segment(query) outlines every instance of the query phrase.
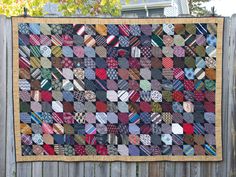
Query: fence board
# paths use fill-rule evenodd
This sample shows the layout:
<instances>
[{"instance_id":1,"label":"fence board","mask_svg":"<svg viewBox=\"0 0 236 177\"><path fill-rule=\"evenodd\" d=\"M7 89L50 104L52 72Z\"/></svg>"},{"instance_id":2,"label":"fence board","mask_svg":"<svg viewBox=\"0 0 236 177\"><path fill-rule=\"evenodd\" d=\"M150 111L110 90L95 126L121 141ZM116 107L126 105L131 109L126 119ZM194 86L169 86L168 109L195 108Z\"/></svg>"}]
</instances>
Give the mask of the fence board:
<instances>
[{"instance_id":1,"label":"fence board","mask_svg":"<svg viewBox=\"0 0 236 177\"><path fill-rule=\"evenodd\" d=\"M7 115L6 128L7 126L6 133L6 176L9 177L15 177L16 173L15 151L14 140L14 136L12 136L14 133L13 125L14 127L13 118L13 101L12 82L12 35L11 30L6 30L6 34L8 38L6 41L6 45L7 49L6 51L7 61L6 59L7 65ZM10 19L6 19L6 29L11 29L11 21Z\"/></svg>"},{"instance_id":2,"label":"fence board","mask_svg":"<svg viewBox=\"0 0 236 177\"><path fill-rule=\"evenodd\" d=\"M84 177L94 177L94 163L89 162L85 162L85 166Z\"/></svg>"},{"instance_id":3,"label":"fence board","mask_svg":"<svg viewBox=\"0 0 236 177\"><path fill-rule=\"evenodd\" d=\"M110 177L110 163L106 162L103 163L97 162L95 164L95 176L98 177Z\"/></svg>"},{"instance_id":4,"label":"fence board","mask_svg":"<svg viewBox=\"0 0 236 177\"><path fill-rule=\"evenodd\" d=\"M58 162L43 162L43 177L58 177Z\"/></svg>"},{"instance_id":5,"label":"fence board","mask_svg":"<svg viewBox=\"0 0 236 177\"><path fill-rule=\"evenodd\" d=\"M18 163L17 166L17 177L32 177L31 173L32 175L32 171L31 169L32 167L30 162L26 162L28 163Z\"/></svg>"},{"instance_id":6,"label":"fence board","mask_svg":"<svg viewBox=\"0 0 236 177\"><path fill-rule=\"evenodd\" d=\"M165 162L165 177L171 177L175 176L175 167L174 162Z\"/></svg>"},{"instance_id":7,"label":"fence board","mask_svg":"<svg viewBox=\"0 0 236 177\"><path fill-rule=\"evenodd\" d=\"M149 176L152 177L164 177L165 175L165 162L150 162L149 165Z\"/></svg>"},{"instance_id":8,"label":"fence board","mask_svg":"<svg viewBox=\"0 0 236 177\"><path fill-rule=\"evenodd\" d=\"M59 162L58 166L59 164L58 168L59 172L59 177L68 177L69 171L69 167L67 162Z\"/></svg>"},{"instance_id":9,"label":"fence board","mask_svg":"<svg viewBox=\"0 0 236 177\"><path fill-rule=\"evenodd\" d=\"M190 163L190 168L191 168L190 172L190 176L193 177L200 177L201 175L201 173L200 162L195 162L193 163L194 162Z\"/></svg>"},{"instance_id":10,"label":"fence board","mask_svg":"<svg viewBox=\"0 0 236 177\"><path fill-rule=\"evenodd\" d=\"M1 142L4 142L1 147L0 150L0 177L4 177L6 174L6 143L5 145L6 139L6 122L7 98L7 94L6 96L7 91L5 90L7 90L6 85L7 87L6 78L7 80L6 73L6 65L7 67L6 60L6 35L6 17L4 16L0 16L0 28L1 26L0 35L0 64L0 83L1 87L0 98L0 110L1 114L0 129L0 138Z\"/></svg>"},{"instance_id":11,"label":"fence board","mask_svg":"<svg viewBox=\"0 0 236 177\"><path fill-rule=\"evenodd\" d=\"M228 114L228 118L230 118L228 121L228 126L227 133L228 131L227 142L227 155L226 153L227 162L226 160L227 166L227 174L230 176L236 176L236 152L235 148L236 148L235 144L236 136L236 127L235 108L235 93L236 85L235 87L236 71L236 65L235 61L236 53L236 15L235 13L232 17L231 24L231 33L230 31L231 36L230 39L231 39L230 43L231 45L230 50L229 75L234 77L229 77L229 95Z\"/></svg>"},{"instance_id":12,"label":"fence board","mask_svg":"<svg viewBox=\"0 0 236 177\"><path fill-rule=\"evenodd\" d=\"M136 163L128 163L122 162L121 164L121 168L122 172L121 173L121 177L128 177L126 176L131 177L136 177Z\"/></svg>"},{"instance_id":13,"label":"fence board","mask_svg":"<svg viewBox=\"0 0 236 177\"><path fill-rule=\"evenodd\" d=\"M69 177L84 177L84 163L82 162L78 162L80 163L69 163Z\"/></svg>"},{"instance_id":14,"label":"fence board","mask_svg":"<svg viewBox=\"0 0 236 177\"><path fill-rule=\"evenodd\" d=\"M188 163L178 162L176 163L175 164L174 176L176 177L186 177L186 164Z\"/></svg>"},{"instance_id":15,"label":"fence board","mask_svg":"<svg viewBox=\"0 0 236 177\"><path fill-rule=\"evenodd\" d=\"M148 177L148 163L139 163L138 166L139 166L138 171L138 177Z\"/></svg>"},{"instance_id":16,"label":"fence board","mask_svg":"<svg viewBox=\"0 0 236 177\"><path fill-rule=\"evenodd\" d=\"M43 166L42 162L33 162L32 165L32 177L43 177L43 168L42 170Z\"/></svg>"},{"instance_id":17,"label":"fence board","mask_svg":"<svg viewBox=\"0 0 236 177\"><path fill-rule=\"evenodd\" d=\"M111 177L121 177L121 163L119 162L112 162L111 165L111 171L110 174L111 172Z\"/></svg>"}]
</instances>

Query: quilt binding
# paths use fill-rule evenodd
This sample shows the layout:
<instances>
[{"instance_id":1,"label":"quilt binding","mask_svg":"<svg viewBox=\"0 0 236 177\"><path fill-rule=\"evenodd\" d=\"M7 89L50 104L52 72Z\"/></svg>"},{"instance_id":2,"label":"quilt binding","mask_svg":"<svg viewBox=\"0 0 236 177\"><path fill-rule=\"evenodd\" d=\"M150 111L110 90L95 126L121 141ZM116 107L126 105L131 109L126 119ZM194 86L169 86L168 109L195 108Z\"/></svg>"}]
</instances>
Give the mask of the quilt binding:
<instances>
[{"instance_id":1,"label":"quilt binding","mask_svg":"<svg viewBox=\"0 0 236 177\"><path fill-rule=\"evenodd\" d=\"M142 161L222 161L222 122L221 118L222 114L222 108L221 104L222 98L222 58L223 30L224 18L215 17L203 18L182 17L178 18L106 18L89 18L85 17L79 18L70 18L64 17L60 18L50 17L46 18L42 17L12 17L12 24L13 46L13 90L14 122L15 144L16 160L17 162L32 161L131 161L135 162ZM18 80L19 76L18 43L18 23L40 23L63 24L73 23L84 24L166 24L170 23L173 24L180 24L203 23L217 23L217 36L216 73L215 109L216 119L215 125L216 149L216 156L173 156L169 155L147 156L79 156L50 155L26 156L22 156L21 149L20 127L19 106L19 99Z\"/></svg>"}]
</instances>

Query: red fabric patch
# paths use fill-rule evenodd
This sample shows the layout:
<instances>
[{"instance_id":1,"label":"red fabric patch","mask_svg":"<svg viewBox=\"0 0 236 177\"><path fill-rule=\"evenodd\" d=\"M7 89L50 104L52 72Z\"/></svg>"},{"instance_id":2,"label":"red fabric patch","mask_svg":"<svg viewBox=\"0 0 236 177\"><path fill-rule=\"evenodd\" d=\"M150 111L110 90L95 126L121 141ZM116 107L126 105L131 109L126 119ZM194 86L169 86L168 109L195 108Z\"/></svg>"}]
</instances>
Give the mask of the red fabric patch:
<instances>
[{"instance_id":1,"label":"red fabric patch","mask_svg":"<svg viewBox=\"0 0 236 177\"><path fill-rule=\"evenodd\" d=\"M174 91L172 95L174 100L178 102L183 102L184 100L184 96L182 92L180 91Z\"/></svg>"},{"instance_id":2,"label":"red fabric patch","mask_svg":"<svg viewBox=\"0 0 236 177\"><path fill-rule=\"evenodd\" d=\"M149 124L145 124L143 125L142 125L140 129L141 133L145 134L149 134L152 130L150 125Z\"/></svg>"},{"instance_id":3,"label":"red fabric patch","mask_svg":"<svg viewBox=\"0 0 236 177\"><path fill-rule=\"evenodd\" d=\"M189 91L193 91L194 89L194 84L192 80L184 80L184 86L185 90Z\"/></svg>"},{"instance_id":4,"label":"red fabric patch","mask_svg":"<svg viewBox=\"0 0 236 177\"><path fill-rule=\"evenodd\" d=\"M103 68L96 68L95 73L96 71L96 76L100 79L102 80L106 80L107 78L107 74L105 69Z\"/></svg>"},{"instance_id":5,"label":"red fabric patch","mask_svg":"<svg viewBox=\"0 0 236 177\"><path fill-rule=\"evenodd\" d=\"M183 131L187 134L193 134L194 131L193 126L192 124L184 123L183 126Z\"/></svg>"},{"instance_id":6,"label":"red fabric patch","mask_svg":"<svg viewBox=\"0 0 236 177\"><path fill-rule=\"evenodd\" d=\"M201 91L194 91L194 96L196 101L204 101L204 93Z\"/></svg>"},{"instance_id":7,"label":"red fabric patch","mask_svg":"<svg viewBox=\"0 0 236 177\"><path fill-rule=\"evenodd\" d=\"M108 68L114 68L112 69L118 68L118 64L117 60L116 60L112 57L108 57L106 60Z\"/></svg>"},{"instance_id":8,"label":"red fabric patch","mask_svg":"<svg viewBox=\"0 0 236 177\"><path fill-rule=\"evenodd\" d=\"M184 71L180 68L174 68L173 71L174 77L179 80L183 80L184 78Z\"/></svg>"},{"instance_id":9,"label":"red fabric patch","mask_svg":"<svg viewBox=\"0 0 236 177\"><path fill-rule=\"evenodd\" d=\"M129 94L129 100L133 102L136 102L140 97L140 96L139 92L135 91L132 92L132 90Z\"/></svg>"},{"instance_id":10,"label":"red fabric patch","mask_svg":"<svg viewBox=\"0 0 236 177\"><path fill-rule=\"evenodd\" d=\"M215 102L215 92L211 91L206 91L205 93L205 97L208 101L213 102Z\"/></svg>"},{"instance_id":11,"label":"red fabric patch","mask_svg":"<svg viewBox=\"0 0 236 177\"><path fill-rule=\"evenodd\" d=\"M129 122L129 118L127 113L118 113L118 118L121 123L128 123Z\"/></svg>"},{"instance_id":12,"label":"red fabric patch","mask_svg":"<svg viewBox=\"0 0 236 177\"><path fill-rule=\"evenodd\" d=\"M49 91L41 91L41 97L42 101L52 101L52 93Z\"/></svg>"},{"instance_id":13,"label":"red fabric patch","mask_svg":"<svg viewBox=\"0 0 236 177\"><path fill-rule=\"evenodd\" d=\"M55 152L53 147L49 145L45 144L44 143L43 147L47 154L50 155L55 155Z\"/></svg>"},{"instance_id":14,"label":"red fabric patch","mask_svg":"<svg viewBox=\"0 0 236 177\"><path fill-rule=\"evenodd\" d=\"M163 58L162 61L162 65L166 68L173 68L173 60L171 58L165 57L167 58Z\"/></svg>"},{"instance_id":15,"label":"red fabric patch","mask_svg":"<svg viewBox=\"0 0 236 177\"><path fill-rule=\"evenodd\" d=\"M99 112L106 112L107 111L107 107L106 103L101 101L97 101L96 104L96 110Z\"/></svg>"},{"instance_id":16,"label":"red fabric patch","mask_svg":"<svg viewBox=\"0 0 236 177\"><path fill-rule=\"evenodd\" d=\"M107 124L107 128L108 134L118 134L118 127L117 129L116 125L112 124Z\"/></svg>"},{"instance_id":17,"label":"red fabric patch","mask_svg":"<svg viewBox=\"0 0 236 177\"><path fill-rule=\"evenodd\" d=\"M82 145L75 145L75 154L78 155L86 155L86 151L84 146Z\"/></svg>"},{"instance_id":18,"label":"red fabric patch","mask_svg":"<svg viewBox=\"0 0 236 177\"><path fill-rule=\"evenodd\" d=\"M141 111L146 112L151 112L152 108L152 106L147 102L140 102L140 107Z\"/></svg>"},{"instance_id":19,"label":"red fabric patch","mask_svg":"<svg viewBox=\"0 0 236 177\"><path fill-rule=\"evenodd\" d=\"M96 144L96 139L94 135L92 134L86 134L85 140L87 144L92 145L96 145L97 143Z\"/></svg>"},{"instance_id":20,"label":"red fabric patch","mask_svg":"<svg viewBox=\"0 0 236 177\"><path fill-rule=\"evenodd\" d=\"M204 105L205 111L208 112L215 112L215 106L213 102L205 102Z\"/></svg>"},{"instance_id":21,"label":"red fabric patch","mask_svg":"<svg viewBox=\"0 0 236 177\"><path fill-rule=\"evenodd\" d=\"M96 148L97 153L101 155L108 155L108 154L106 146L102 145L97 145Z\"/></svg>"}]
</instances>

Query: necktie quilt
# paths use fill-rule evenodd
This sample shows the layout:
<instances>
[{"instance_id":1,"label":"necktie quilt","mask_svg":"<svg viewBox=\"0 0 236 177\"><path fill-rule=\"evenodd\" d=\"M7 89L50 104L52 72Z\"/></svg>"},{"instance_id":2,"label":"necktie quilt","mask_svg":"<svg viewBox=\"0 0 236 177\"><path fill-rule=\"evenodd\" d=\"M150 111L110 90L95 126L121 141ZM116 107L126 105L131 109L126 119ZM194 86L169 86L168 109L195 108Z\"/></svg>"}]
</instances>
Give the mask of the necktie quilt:
<instances>
[{"instance_id":1,"label":"necktie quilt","mask_svg":"<svg viewBox=\"0 0 236 177\"><path fill-rule=\"evenodd\" d=\"M159 161L163 160L174 161L216 161L222 159L221 133L222 60L222 40L223 18L149 18L139 19L73 18L30 18L14 17L12 21L13 27L13 44L14 117L16 152L17 161L55 160L60 161Z\"/></svg>"}]
</instances>

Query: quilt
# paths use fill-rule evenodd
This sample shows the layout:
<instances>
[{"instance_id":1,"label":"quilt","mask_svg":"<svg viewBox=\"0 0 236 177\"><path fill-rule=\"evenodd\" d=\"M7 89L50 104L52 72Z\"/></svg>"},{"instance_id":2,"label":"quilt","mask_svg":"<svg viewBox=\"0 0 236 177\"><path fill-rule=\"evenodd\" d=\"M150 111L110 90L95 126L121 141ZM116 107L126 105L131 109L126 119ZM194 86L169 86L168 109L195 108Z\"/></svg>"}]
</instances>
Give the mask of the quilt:
<instances>
[{"instance_id":1,"label":"quilt","mask_svg":"<svg viewBox=\"0 0 236 177\"><path fill-rule=\"evenodd\" d=\"M222 159L221 133L222 60L222 44L223 18L146 18L142 19L94 18L33 18L13 17L13 23L14 115L16 153L16 161L39 161L43 160L68 161L160 161L164 160L173 161L216 161Z\"/></svg>"}]
</instances>

